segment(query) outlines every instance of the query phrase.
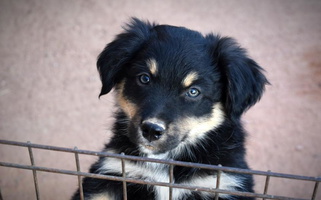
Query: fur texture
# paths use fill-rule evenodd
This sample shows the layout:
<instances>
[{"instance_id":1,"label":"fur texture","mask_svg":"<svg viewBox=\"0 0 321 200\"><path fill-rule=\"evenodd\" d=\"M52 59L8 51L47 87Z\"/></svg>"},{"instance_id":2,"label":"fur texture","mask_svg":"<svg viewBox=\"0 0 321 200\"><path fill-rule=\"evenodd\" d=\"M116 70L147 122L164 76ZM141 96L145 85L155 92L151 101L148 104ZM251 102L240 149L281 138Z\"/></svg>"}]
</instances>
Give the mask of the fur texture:
<instances>
[{"instance_id":1,"label":"fur texture","mask_svg":"<svg viewBox=\"0 0 321 200\"><path fill-rule=\"evenodd\" d=\"M99 56L97 64L102 83L100 96L109 93L114 87L116 94L118 111L115 115L116 119L113 129L114 134L111 140L105 147L104 151L129 155L193 162L241 168L247 169L244 144L245 134L240 121L241 115L261 98L265 86L268 82L262 72L262 68L254 61L247 56L246 51L237 44L234 39L213 34L203 35L198 32L181 27L152 24L134 18L125 28L124 32L118 35L115 40L108 44ZM122 182L111 181L89 178L84 178L83 183L85 199L90 200L107 199L122 200ZM169 182L168 166L161 164L126 161L126 176L146 180ZM216 172L202 169L196 169L177 166L174 169L174 179L175 183L207 187L215 187L216 179ZM127 183L128 200L168 200L168 188L164 187ZM251 175L222 173L220 189L253 192L253 181ZM94 173L121 176L121 161L114 158L106 158L102 157L91 167L90 172ZM177 189L173 189L173 200L181 200L214 199L214 195L209 193ZM220 194L220 199L253 199L246 197L231 196L224 194ZM79 190L74 195L73 200L79 199Z\"/></svg>"}]
</instances>

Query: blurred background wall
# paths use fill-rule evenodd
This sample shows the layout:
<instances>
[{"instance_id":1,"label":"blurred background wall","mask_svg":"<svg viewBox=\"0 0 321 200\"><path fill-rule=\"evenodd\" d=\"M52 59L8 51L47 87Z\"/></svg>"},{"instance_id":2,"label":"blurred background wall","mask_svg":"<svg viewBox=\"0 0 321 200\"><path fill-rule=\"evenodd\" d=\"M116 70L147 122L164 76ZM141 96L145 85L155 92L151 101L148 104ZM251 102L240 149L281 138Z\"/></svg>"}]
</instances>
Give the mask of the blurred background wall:
<instances>
[{"instance_id":1,"label":"blurred background wall","mask_svg":"<svg viewBox=\"0 0 321 200\"><path fill-rule=\"evenodd\" d=\"M208 0L165 0L161 1L117 0L102 1L86 0L0 0L0 139L34 143L92 150L100 150L110 137L110 126L113 121L113 94L109 94L98 100L98 96L101 85L95 64L97 56L108 42L112 40L131 16L161 23L187 27L205 33L213 32L236 38L241 45L248 49L249 55L266 70L266 74L272 85L267 87L266 92L261 101L244 115L244 123L249 133L247 145L248 151L247 158L252 169L321 177L321 0L269 0L265 1L245 0L240 1ZM35 199L32 175L31 171L0 167L0 187L4 200L25 199ZM77 187L77 177L39 172L40 195L42 199L68 199ZM313 184L273 179L269 190L274 194L305 198L309 198L312 193ZM40 150L34 150L35 160L38 165L75 170L74 156L70 154ZM0 144L0 161L29 164L28 150ZM81 156L82 170L87 171L88 167L95 159L88 156ZM257 177L256 191L263 192L263 179Z\"/></svg>"}]
</instances>

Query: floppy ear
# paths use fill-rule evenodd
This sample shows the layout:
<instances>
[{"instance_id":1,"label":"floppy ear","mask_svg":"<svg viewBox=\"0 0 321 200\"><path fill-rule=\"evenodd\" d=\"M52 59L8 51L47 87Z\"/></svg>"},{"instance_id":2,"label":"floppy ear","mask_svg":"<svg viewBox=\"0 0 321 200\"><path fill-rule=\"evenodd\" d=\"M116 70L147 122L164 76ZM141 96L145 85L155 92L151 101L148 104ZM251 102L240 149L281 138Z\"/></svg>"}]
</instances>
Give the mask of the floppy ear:
<instances>
[{"instance_id":1,"label":"floppy ear","mask_svg":"<svg viewBox=\"0 0 321 200\"><path fill-rule=\"evenodd\" d=\"M121 78L121 73L124 67L141 47L148 39L150 35L150 31L154 25L152 25L148 22L141 21L136 18L132 18L132 20L124 29L125 31L117 36L115 40L108 44L98 57L97 66L100 76L102 83L102 87L101 92L99 96L103 95L108 93Z\"/></svg>"},{"instance_id":2,"label":"floppy ear","mask_svg":"<svg viewBox=\"0 0 321 200\"><path fill-rule=\"evenodd\" d=\"M226 110L233 120L240 117L244 111L245 111L253 105L260 99L265 88L265 85L269 83L263 73L263 69L253 60L248 57L245 50L236 43L234 39L227 37L222 38L211 34L206 36L211 46L211 54L214 60L214 64L218 67L222 74L222 77L225 87L223 96Z\"/></svg>"}]
</instances>

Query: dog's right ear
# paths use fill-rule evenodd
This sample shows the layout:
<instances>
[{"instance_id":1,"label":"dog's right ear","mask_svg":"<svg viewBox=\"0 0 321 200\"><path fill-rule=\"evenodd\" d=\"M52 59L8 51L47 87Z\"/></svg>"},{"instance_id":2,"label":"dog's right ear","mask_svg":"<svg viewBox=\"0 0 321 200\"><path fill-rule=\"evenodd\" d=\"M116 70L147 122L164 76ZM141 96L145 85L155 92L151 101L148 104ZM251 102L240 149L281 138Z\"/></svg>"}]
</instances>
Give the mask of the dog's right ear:
<instances>
[{"instance_id":1,"label":"dog's right ear","mask_svg":"<svg viewBox=\"0 0 321 200\"><path fill-rule=\"evenodd\" d=\"M124 29L125 31L117 36L115 40L108 44L98 57L97 66L98 71L102 82L102 87L101 92L99 96L109 93L116 83L120 81L122 72L124 67L148 39L150 36L150 30L156 25L153 25L148 22L144 22L136 18L132 18L132 20Z\"/></svg>"}]
</instances>

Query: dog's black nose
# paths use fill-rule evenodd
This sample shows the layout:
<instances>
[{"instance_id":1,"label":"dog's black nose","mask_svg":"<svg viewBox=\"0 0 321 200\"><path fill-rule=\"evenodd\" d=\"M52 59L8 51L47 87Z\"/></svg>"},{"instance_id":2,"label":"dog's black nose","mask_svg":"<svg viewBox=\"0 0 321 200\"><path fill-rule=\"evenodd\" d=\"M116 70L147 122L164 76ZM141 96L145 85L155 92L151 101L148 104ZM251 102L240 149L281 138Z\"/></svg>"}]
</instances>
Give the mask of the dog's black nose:
<instances>
[{"instance_id":1,"label":"dog's black nose","mask_svg":"<svg viewBox=\"0 0 321 200\"><path fill-rule=\"evenodd\" d=\"M142 133L143 137L147 139L150 142L160 139L163 134L165 130L164 126L160 124L155 123L146 121L144 121L141 126Z\"/></svg>"}]
</instances>

